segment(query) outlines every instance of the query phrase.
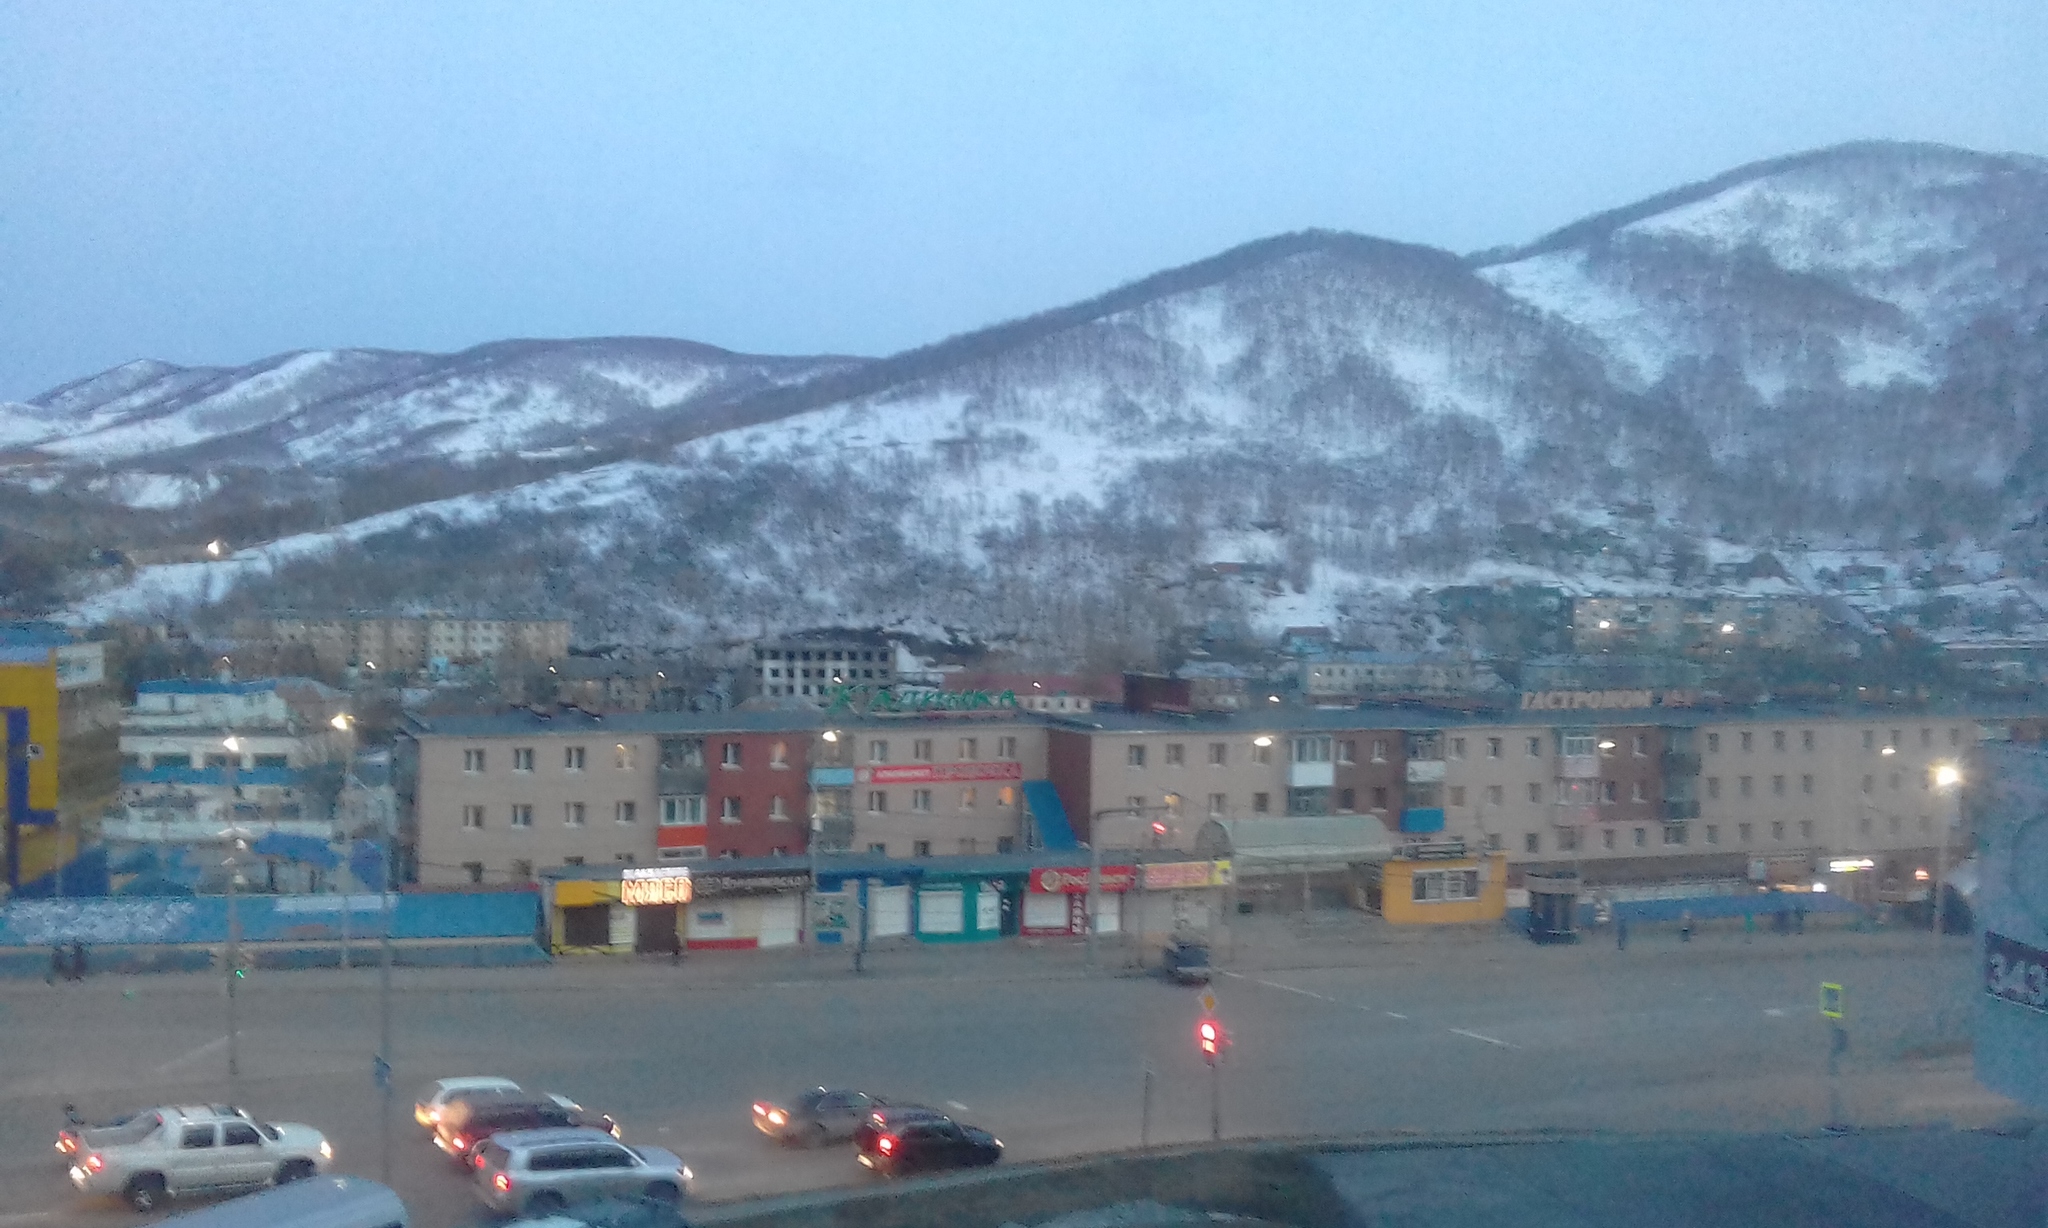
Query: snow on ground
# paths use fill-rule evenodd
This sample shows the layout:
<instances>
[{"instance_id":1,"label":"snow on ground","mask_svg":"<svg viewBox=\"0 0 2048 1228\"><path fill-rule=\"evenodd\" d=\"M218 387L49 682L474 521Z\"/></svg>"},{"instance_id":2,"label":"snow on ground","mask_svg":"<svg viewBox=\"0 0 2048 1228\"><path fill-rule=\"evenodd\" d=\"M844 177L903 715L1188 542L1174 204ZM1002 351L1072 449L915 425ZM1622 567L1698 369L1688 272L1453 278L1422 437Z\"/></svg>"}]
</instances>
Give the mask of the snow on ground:
<instances>
[{"instance_id":1,"label":"snow on ground","mask_svg":"<svg viewBox=\"0 0 2048 1228\"><path fill-rule=\"evenodd\" d=\"M0 402L0 449L28 446L48 438L60 428L49 411L28 404L15 402Z\"/></svg>"},{"instance_id":2,"label":"snow on ground","mask_svg":"<svg viewBox=\"0 0 2048 1228\"><path fill-rule=\"evenodd\" d=\"M225 433L245 430L298 412L297 399L281 395L334 360L332 351L311 351L293 356L274 368L238 381L225 390L157 416L69 436L42 445L45 451L78 459L113 461L202 442ZM269 410L252 410L264 398L275 398Z\"/></svg>"},{"instance_id":3,"label":"snow on ground","mask_svg":"<svg viewBox=\"0 0 2048 1228\"><path fill-rule=\"evenodd\" d=\"M1797 172L1754 180L1700 200L1630 224L1624 230L1647 234L1680 236L1724 252L1750 245L1762 245L1780 266L1795 271L1831 272L1853 278L1889 271L1935 250L1956 250L1969 244L1954 213L1913 205L1924 192L1965 185L1981 178L1981 172L1936 171L1903 185L1872 185L1881 196L1901 197L1896 208L1873 207L1872 191L1840 177L1827 183L1828 172Z\"/></svg>"},{"instance_id":4,"label":"snow on ground","mask_svg":"<svg viewBox=\"0 0 2048 1228\"><path fill-rule=\"evenodd\" d=\"M1479 275L1517 299L1569 321L1592 334L1605 348L1611 372L1637 386L1646 387L1661 377L1679 348L1665 327L1636 296L1600 281L1589 272L1582 253L1559 251L1478 270Z\"/></svg>"}]
</instances>

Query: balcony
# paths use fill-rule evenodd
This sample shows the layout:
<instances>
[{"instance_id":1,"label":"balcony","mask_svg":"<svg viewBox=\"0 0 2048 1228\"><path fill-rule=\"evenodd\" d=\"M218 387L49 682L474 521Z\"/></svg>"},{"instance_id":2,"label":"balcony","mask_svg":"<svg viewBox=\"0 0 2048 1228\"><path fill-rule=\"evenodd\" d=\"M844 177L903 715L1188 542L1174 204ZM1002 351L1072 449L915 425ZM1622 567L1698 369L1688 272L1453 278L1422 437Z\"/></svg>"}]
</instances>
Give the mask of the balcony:
<instances>
[{"instance_id":1,"label":"balcony","mask_svg":"<svg viewBox=\"0 0 2048 1228\"><path fill-rule=\"evenodd\" d=\"M809 783L812 788L851 788L855 783L855 770L852 766L840 767L814 766L809 769Z\"/></svg>"},{"instance_id":2,"label":"balcony","mask_svg":"<svg viewBox=\"0 0 2048 1228\"><path fill-rule=\"evenodd\" d=\"M1697 753L1677 751L1667 751L1662 754L1661 769L1666 778L1675 777L1698 776L1703 766L1700 757Z\"/></svg>"},{"instance_id":3,"label":"balcony","mask_svg":"<svg viewBox=\"0 0 2048 1228\"><path fill-rule=\"evenodd\" d=\"M1334 765L1327 761L1317 762L1294 762L1289 764L1288 784L1289 788L1331 788L1334 784Z\"/></svg>"},{"instance_id":4,"label":"balcony","mask_svg":"<svg viewBox=\"0 0 2048 1228\"><path fill-rule=\"evenodd\" d=\"M1441 783L1446 777L1446 763L1442 760L1409 759L1406 763L1406 780L1410 783Z\"/></svg>"},{"instance_id":5,"label":"balcony","mask_svg":"<svg viewBox=\"0 0 2048 1228\"><path fill-rule=\"evenodd\" d=\"M1439 807L1405 808L1401 813L1399 829L1405 833L1433 833L1443 831L1445 824L1445 811ZM1437 766L1441 767L1440 761Z\"/></svg>"},{"instance_id":6,"label":"balcony","mask_svg":"<svg viewBox=\"0 0 2048 1228\"><path fill-rule=\"evenodd\" d=\"M1698 818L1700 813L1700 805L1697 800L1681 799L1668 799L1663 804L1663 811L1665 822L1680 822Z\"/></svg>"},{"instance_id":7,"label":"balcony","mask_svg":"<svg viewBox=\"0 0 2048 1228\"><path fill-rule=\"evenodd\" d=\"M1558 761L1558 769L1557 774L1560 779L1598 779L1602 773L1599 755L1560 755Z\"/></svg>"},{"instance_id":8,"label":"balcony","mask_svg":"<svg viewBox=\"0 0 2048 1228\"><path fill-rule=\"evenodd\" d=\"M1599 813L1597 805L1580 803L1558 803L1553 808L1553 825L1563 828L1579 828L1589 826L1598 821Z\"/></svg>"},{"instance_id":9,"label":"balcony","mask_svg":"<svg viewBox=\"0 0 2048 1228\"><path fill-rule=\"evenodd\" d=\"M707 771L701 766L659 767L656 772L657 792L662 795L679 795L702 794L707 792Z\"/></svg>"}]
</instances>

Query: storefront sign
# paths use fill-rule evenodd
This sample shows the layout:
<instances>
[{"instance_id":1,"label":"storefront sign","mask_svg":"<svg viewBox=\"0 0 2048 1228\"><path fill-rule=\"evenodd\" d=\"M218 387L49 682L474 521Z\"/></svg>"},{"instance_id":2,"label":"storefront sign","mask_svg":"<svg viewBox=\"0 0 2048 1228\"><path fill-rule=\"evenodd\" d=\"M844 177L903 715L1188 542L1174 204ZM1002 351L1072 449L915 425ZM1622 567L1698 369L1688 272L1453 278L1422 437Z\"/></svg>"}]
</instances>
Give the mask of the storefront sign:
<instances>
[{"instance_id":1,"label":"storefront sign","mask_svg":"<svg viewBox=\"0 0 2048 1228\"><path fill-rule=\"evenodd\" d=\"M647 867L623 869L620 888L620 902L628 906L655 906L689 903L693 897L693 881L688 867Z\"/></svg>"},{"instance_id":2,"label":"storefront sign","mask_svg":"<svg viewBox=\"0 0 2048 1228\"><path fill-rule=\"evenodd\" d=\"M2048 1013L2048 954L2000 934L1986 930L1983 969L1986 993L1995 998L2020 1005L2038 1012Z\"/></svg>"},{"instance_id":3,"label":"storefront sign","mask_svg":"<svg viewBox=\"0 0 2048 1228\"><path fill-rule=\"evenodd\" d=\"M857 769L856 778L861 783L886 784L908 784L998 781L1022 781L1022 764L1017 762L880 765Z\"/></svg>"},{"instance_id":4,"label":"storefront sign","mask_svg":"<svg viewBox=\"0 0 2048 1228\"><path fill-rule=\"evenodd\" d=\"M813 884L810 874L803 872L768 874L738 874L700 873L694 877L696 895L702 897L724 895L779 893L784 891L807 889Z\"/></svg>"},{"instance_id":5,"label":"storefront sign","mask_svg":"<svg viewBox=\"0 0 2048 1228\"><path fill-rule=\"evenodd\" d=\"M1627 689L1598 691L1553 691L1521 693L1520 708L1525 711L1546 711L1583 709L1606 710L1621 710L1657 707L1691 707L1699 702L1699 692L1684 690Z\"/></svg>"},{"instance_id":6,"label":"storefront sign","mask_svg":"<svg viewBox=\"0 0 2048 1228\"><path fill-rule=\"evenodd\" d=\"M53 652L59 691L100 684L105 681L104 644L99 642L58 646Z\"/></svg>"},{"instance_id":7,"label":"storefront sign","mask_svg":"<svg viewBox=\"0 0 2048 1228\"><path fill-rule=\"evenodd\" d=\"M1089 889L1090 870L1086 867L1074 868L1043 868L1032 870L1030 878L1030 891L1043 894L1063 894L1086 893ZM1126 866L1101 866L1100 881L1101 890L1108 892L1125 892L1133 886L1135 879L1134 867Z\"/></svg>"},{"instance_id":8,"label":"storefront sign","mask_svg":"<svg viewBox=\"0 0 2048 1228\"><path fill-rule=\"evenodd\" d=\"M1231 864L1227 859L1180 863L1155 863L1142 866L1144 890L1173 890L1225 886L1233 882Z\"/></svg>"},{"instance_id":9,"label":"storefront sign","mask_svg":"<svg viewBox=\"0 0 2048 1228\"><path fill-rule=\"evenodd\" d=\"M953 692L922 689L899 691L892 688L861 684L837 686L830 695L826 711L851 711L865 715L885 715L942 712L1016 710L1019 706L1014 692L959 691Z\"/></svg>"}]
</instances>

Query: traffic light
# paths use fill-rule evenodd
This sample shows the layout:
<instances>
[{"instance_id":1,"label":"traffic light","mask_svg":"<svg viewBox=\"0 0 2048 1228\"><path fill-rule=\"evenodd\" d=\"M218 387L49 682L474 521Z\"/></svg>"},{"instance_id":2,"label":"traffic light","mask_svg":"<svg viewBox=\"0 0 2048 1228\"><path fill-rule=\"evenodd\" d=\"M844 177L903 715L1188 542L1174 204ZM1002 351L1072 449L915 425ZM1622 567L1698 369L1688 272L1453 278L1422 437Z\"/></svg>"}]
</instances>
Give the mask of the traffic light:
<instances>
[{"instance_id":1,"label":"traffic light","mask_svg":"<svg viewBox=\"0 0 2048 1228\"><path fill-rule=\"evenodd\" d=\"M1198 1044L1206 1061L1213 1065L1218 1059L1223 1043L1223 1032L1219 1023L1212 1019L1205 1018L1198 1023L1197 1034Z\"/></svg>"}]
</instances>

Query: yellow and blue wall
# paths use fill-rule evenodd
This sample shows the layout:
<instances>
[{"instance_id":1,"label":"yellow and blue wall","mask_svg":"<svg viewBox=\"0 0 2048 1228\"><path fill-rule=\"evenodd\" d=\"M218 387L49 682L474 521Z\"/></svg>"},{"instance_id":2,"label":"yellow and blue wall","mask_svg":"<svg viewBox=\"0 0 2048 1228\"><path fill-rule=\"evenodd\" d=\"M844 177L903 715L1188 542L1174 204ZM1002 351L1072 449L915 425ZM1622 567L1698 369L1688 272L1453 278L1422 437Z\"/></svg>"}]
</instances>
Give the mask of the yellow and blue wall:
<instances>
[{"instance_id":1,"label":"yellow and blue wall","mask_svg":"<svg viewBox=\"0 0 2048 1228\"><path fill-rule=\"evenodd\" d=\"M55 650L45 646L0 646L0 752L4 752L4 780L0 780L0 805L5 811L6 890L45 875L64 864L73 852L58 822L60 725Z\"/></svg>"}]
</instances>

